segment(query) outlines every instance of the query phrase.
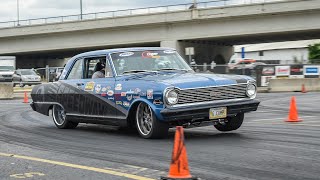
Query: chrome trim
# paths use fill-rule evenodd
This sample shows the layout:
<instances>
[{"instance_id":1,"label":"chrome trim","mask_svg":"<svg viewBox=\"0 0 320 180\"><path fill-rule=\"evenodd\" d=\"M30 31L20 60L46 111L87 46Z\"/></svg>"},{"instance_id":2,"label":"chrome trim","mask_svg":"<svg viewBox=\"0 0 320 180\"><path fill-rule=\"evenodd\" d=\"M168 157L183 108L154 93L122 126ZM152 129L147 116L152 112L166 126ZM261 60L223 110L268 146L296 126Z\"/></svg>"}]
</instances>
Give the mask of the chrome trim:
<instances>
[{"instance_id":1,"label":"chrome trim","mask_svg":"<svg viewBox=\"0 0 320 180\"><path fill-rule=\"evenodd\" d=\"M55 102L34 102L32 103L39 104L45 104L56 105L60 105L63 109L64 107L62 105L62 104Z\"/></svg>"},{"instance_id":2,"label":"chrome trim","mask_svg":"<svg viewBox=\"0 0 320 180\"><path fill-rule=\"evenodd\" d=\"M231 84L225 85L211 86L198 87L192 88L187 88L181 89L177 88L177 89L182 90L197 89L210 88L220 87L229 86L244 85L249 84L247 83L240 83L236 84Z\"/></svg>"},{"instance_id":3,"label":"chrome trim","mask_svg":"<svg viewBox=\"0 0 320 180\"><path fill-rule=\"evenodd\" d=\"M249 98L238 98L240 99L236 99L222 100L211 101L203 102L192 103L184 104L180 104L171 106L169 106L173 108L182 107L186 107L193 106L206 105L218 103L222 103L222 102L226 103L237 102L241 101L250 100Z\"/></svg>"},{"instance_id":4,"label":"chrome trim","mask_svg":"<svg viewBox=\"0 0 320 180\"><path fill-rule=\"evenodd\" d=\"M71 116L84 117L99 118L115 119L121 119L116 116L107 116L93 115L78 114L70 113L66 113L67 116Z\"/></svg>"},{"instance_id":5,"label":"chrome trim","mask_svg":"<svg viewBox=\"0 0 320 180\"><path fill-rule=\"evenodd\" d=\"M179 100L179 90L178 92L173 88L174 89L170 89L166 91L164 97L165 95L165 100L168 105L171 106L177 104ZM169 103L167 97L168 93L172 91L174 91L177 95L177 99L176 103L172 104Z\"/></svg>"},{"instance_id":6,"label":"chrome trim","mask_svg":"<svg viewBox=\"0 0 320 180\"><path fill-rule=\"evenodd\" d=\"M247 97L246 93L248 84L246 83L241 83L237 84L226 85L216 86L211 86L199 88L190 88L182 89L178 91L179 100L177 104L181 105L184 104L189 104L205 102L217 101L221 100L240 99L245 98Z\"/></svg>"},{"instance_id":7,"label":"chrome trim","mask_svg":"<svg viewBox=\"0 0 320 180\"><path fill-rule=\"evenodd\" d=\"M250 81L247 85L246 91L246 95L251 99L255 99L255 98L257 95L257 87L255 83L251 82ZM254 95L250 97L248 94L248 89L249 85L251 85L255 86L255 94Z\"/></svg>"},{"instance_id":8,"label":"chrome trim","mask_svg":"<svg viewBox=\"0 0 320 180\"><path fill-rule=\"evenodd\" d=\"M163 99L164 105L165 107L170 106L167 102L166 97L166 92L172 90L170 89L175 89L175 87L173 86L172 86L165 88L165 90L163 92Z\"/></svg>"}]
</instances>

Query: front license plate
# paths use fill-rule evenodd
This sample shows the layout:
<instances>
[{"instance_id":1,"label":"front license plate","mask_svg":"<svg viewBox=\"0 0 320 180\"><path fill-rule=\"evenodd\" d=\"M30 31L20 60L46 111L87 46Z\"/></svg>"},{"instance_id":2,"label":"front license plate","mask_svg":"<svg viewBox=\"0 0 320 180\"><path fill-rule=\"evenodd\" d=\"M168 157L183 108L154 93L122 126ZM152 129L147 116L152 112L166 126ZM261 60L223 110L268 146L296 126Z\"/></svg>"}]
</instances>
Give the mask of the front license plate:
<instances>
[{"instance_id":1,"label":"front license plate","mask_svg":"<svg viewBox=\"0 0 320 180\"><path fill-rule=\"evenodd\" d=\"M209 119L217 119L226 118L227 116L227 109L226 107L222 107L220 108L211 108L209 112Z\"/></svg>"}]
</instances>

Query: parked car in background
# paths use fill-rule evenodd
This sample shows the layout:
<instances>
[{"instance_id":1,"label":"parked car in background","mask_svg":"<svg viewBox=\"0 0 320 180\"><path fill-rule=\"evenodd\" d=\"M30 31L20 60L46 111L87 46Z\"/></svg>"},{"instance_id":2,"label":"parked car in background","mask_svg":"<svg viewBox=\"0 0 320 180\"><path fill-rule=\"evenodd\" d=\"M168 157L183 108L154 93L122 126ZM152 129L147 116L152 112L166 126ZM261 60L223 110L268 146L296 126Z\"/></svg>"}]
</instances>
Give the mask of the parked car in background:
<instances>
[{"instance_id":1,"label":"parked car in background","mask_svg":"<svg viewBox=\"0 0 320 180\"><path fill-rule=\"evenodd\" d=\"M64 68L65 67L49 67L49 82L53 82L58 80ZM47 75L46 68L37 68L36 71L41 77L42 81L47 81L48 79L47 80Z\"/></svg>"},{"instance_id":2,"label":"parked car in background","mask_svg":"<svg viewBox=\"0 0 320 180\"><path fill-rule=\"evenodd\" d=\"M0 56L0 82L12 82L13 74L16 67L16 57L14 56Z\"/></svg>"},{"instance_id":3,"label":"parked car in background","mask_svg":"<svg viewBox=\"0 0 320 180\"><path fill-rule=\"evenodd\" d=\"M64 67L60 67L56 68L55 76L54 80L57 81L58 81L64 69Z\"/></svg>"},{"instance_id":4,"label":"parked car in background","mask_svg":"<svg viewBox=\"0 0 320 180\"><path fill-rule=\"evenodd\" d=\"M30 69L19 69L15 71L14 70L13 79L13 84L14 86L19 85L20 87L24 87L26 85L30 85L28 86L34 85L41 84L41 77L34 71L36 70Z\"/></svg>"},{"instance_id":5,"label":"parked car in background","mask_svg":"<svg viewBox=\"0 0 320 180\"><path fill-rule=\"evenodd\" d=\"M230 69L245 69L250 67L252 65L250 64L256 63L256 60L252 59L242 59L234 63L233 62L231 63L232 62L228 63L229 70Z\"/></svg>"},{"instance_id":6,"label":"parked car in background","mask_svg":"<svg viewBox=\"0 0 320 180\"><path fill-rule=\"evenodd\" d=\"M207 73L195 73L181 56L172 48L130 48L95 51L84 53L71 58L68 62L58 82L39 85L34 87L31 92L32 100L31 106L33 110L46 115L52 112L53 121L59 129L76 128L79 123L109 124L119 126L124 126L135 128L143 138L158 138L165 137L168 133L168 129L176 126L195 127L210 125L220 131L232 131L240 128L244 119L244 113L256 111L260 102L255 99L257 90L255 80L248 76L234 75L226 75ZM100 78L95 78L97 74L106 74Z\"/></svg>"}]
</instances>

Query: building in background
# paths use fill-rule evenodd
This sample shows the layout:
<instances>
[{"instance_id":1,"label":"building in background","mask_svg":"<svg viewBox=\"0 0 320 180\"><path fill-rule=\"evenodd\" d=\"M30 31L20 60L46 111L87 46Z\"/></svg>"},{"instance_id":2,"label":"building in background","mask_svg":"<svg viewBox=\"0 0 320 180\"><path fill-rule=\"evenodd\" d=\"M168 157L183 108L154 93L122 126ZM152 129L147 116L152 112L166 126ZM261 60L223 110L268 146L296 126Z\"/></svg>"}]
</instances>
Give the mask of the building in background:
<instances>
[{"instance_id":1,"label":"building in background","mask_svg":"<svg viewBox=\"0 0 320 180\"><path fill-rule=\"evenodd\" d=\"M249 58L254 59L260 61L270 61L274 62L278 61L279 64L283 64L304 63L308 63L309 60L308 55L308 46L313 44L320 43L320 39L317 39L313 40L291 41L284 42L270 43L256 44L252 44L235 46L235 56L240 57L241 57L241 48L244 47L245 49L245 58Z\"/></svg>"}]
</instances>

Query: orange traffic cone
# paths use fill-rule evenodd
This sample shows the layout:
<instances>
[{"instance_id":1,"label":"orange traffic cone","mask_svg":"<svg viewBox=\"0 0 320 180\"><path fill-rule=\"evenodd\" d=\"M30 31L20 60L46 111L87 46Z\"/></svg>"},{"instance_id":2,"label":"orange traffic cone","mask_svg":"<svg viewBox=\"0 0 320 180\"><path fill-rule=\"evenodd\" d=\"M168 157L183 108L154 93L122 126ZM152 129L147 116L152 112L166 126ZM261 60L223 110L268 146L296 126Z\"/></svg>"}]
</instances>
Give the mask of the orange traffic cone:
<instances>
[{"instance_id":1,"label":"orange traffic cone","mask_svg":"<svg viewBox=\"0 0 320 180\"><path fill-rule=\"evenodd\" d=\"M294 95L291 99L289 114L288 119L287 118L286 122L298 122L302 121L302 120L298 118L298 113L296 105L296 99Z\"/></svg>"},{"instance_id":2,"label":"orange traffic cone","mask_svg":"<svg viewBox=\"0 0 320 180\"><path fill-rule=\"evenodd\" d=\"M304 84L302 84L301 92L303 93L307 93L306 89Z\"/></svg>"},{"instance_id":3,"label":"orange traffic cone","mask_svg":"<svg viewBox=\"0 0 320 180\"><path fill-rule=\"evenodd\" d=\"M175 138L172 155L172 158L169 172L168 177L161 177L161 180L198 180L198 178L194 177L192 177L189 171L187 155L186 149L184 141L184 136L183 127L181 126L177 126L176 129Z\"/></svg>"},{"instance_id":4,"label":"orange traffic cone","mask_svg":"<svg viewBox=\"0 0 320 180\"><path fill-rule=\"evenodd\" d=\"M24 95L24 99L23 103L29 103L28 98L27 92L25 90Z\"/></svg>"}]
</instances>

